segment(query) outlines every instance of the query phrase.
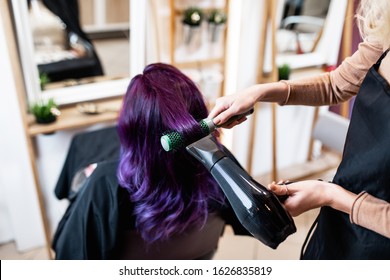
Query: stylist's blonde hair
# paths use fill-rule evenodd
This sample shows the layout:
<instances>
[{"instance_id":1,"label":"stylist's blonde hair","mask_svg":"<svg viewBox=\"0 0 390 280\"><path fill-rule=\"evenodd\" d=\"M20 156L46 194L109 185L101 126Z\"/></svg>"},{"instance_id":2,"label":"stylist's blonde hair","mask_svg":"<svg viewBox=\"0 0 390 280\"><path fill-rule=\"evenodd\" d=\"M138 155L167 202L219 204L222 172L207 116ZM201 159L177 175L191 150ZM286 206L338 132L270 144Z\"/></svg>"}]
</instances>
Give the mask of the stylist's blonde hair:
<instances>
[{"instance_id":1,"label":"stylist's blonde hair","mask_svg":"<svg viewBox=\"0 0 390 280\"><path fill-rule=\"evenodd\" d=\"M361 35L363 39L373 42L377 42L381 44L385 50L390 47L390 0L361 0L357 13L358 24Z\"/></svg>"}]
</instances>

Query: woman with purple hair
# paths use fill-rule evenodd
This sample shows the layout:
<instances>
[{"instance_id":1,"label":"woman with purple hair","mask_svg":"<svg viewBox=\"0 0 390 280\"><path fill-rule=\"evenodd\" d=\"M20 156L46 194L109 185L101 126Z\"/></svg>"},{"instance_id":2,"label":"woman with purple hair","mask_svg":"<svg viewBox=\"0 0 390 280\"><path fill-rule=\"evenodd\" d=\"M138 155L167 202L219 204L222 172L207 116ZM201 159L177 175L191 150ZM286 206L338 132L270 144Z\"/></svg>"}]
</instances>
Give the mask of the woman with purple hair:
<instances>
[{"instance_id":1,"label":"woman with purple hair","mask_svg":"<svg viewBox=\"0 0 390 280\"><path fill-rule=\"evenodd\" d=\"M138 258L166 259L187 258L210 258L217 248L208 249L207 231L211 232L217 230L217 239L222 233L225 222L231 223L236 234L249 234L239 223L228 204L222 191L203 165L187 153L185 149L168 152L164 151L160 143L160 136L169 131L177 131L190 139L200 139L197 135L202 133L198 122L207 117L208 111L200 91L192 81L175 67L157 62L146 67L142 74L135 76L130 83L123 101L118 123L118 132L121 148L119 161L100 163L79 192L76 199L70 206L58 227L53 245L57 259L99 259ZM221 145L224 150L234 159L232 155ZM176 244L181 244L179 248L173 248ZM192 239L197 235L197 240Z\"/></svg>"},{"instance_id":2,"label":"woman with purple hair","mask_svg":"<svg viewBox=\"0 0 390 280\"><path fill-rule=\"evenodd\" d=\"M224 204L224 198L221 190L201 163L193 158L183 149L170 154L161 149L160 138L164 132L176 130L184 134L189 131L193 134L203 134L198 122L202 119L207 117L208 112L201 94L195 84L187 77L174 67L162 64L153 64L146 67L142 75L136 76L132 81L123 102L123 107L119 117L118 130L122 149L118 172L119 184L129 190L130 200L135 204L134 213L136 221L136 226L144 239L151 242L162 239L167 239L174 234L181 233L195 225L201 226L205 223L209 210L209 203Z\"/></svg>"}]
</instances>

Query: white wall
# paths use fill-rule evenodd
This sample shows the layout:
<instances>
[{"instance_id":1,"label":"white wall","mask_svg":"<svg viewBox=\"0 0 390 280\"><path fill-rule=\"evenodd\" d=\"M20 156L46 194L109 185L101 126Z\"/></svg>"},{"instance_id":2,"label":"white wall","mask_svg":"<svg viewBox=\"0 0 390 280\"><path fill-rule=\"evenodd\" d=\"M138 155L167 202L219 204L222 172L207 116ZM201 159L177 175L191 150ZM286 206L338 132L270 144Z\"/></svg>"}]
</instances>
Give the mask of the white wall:
<instances>
[{"instance_id":1,"label":"white wall","mask_svg":"<svg viewBox=\"0 0 390 280\"><path fill-rule=\"evenodd\" d=\"M2 179L3 174L1 177L0 175L0 244L5 243L12 240L13 238L13 233L11 225L10 215L7 203L6 194L5 188L3 187L5 183Z\"/></svg>"},{"instance_id":2,"label":"white wall","mask_svg":"<svg viewBox=\"0 0 390 280\"><path fill-rule=\"evenodd\" d=\"M36 246L40 246L44 244L44 238L42 222L39 210L33 175L29 161L25 134L22 122L20 109L17 98L16 83L13 74L2 15L0 12L0 55L1 59L0 76L1 91L0 98L0 103L2 108L0 112L0 127L1 131L0 144L0 191L2 198L0 201L0 241L4 242L12 239L17 240L17 248L21 250L32 248Z\"/></svg>"}]
</instances>

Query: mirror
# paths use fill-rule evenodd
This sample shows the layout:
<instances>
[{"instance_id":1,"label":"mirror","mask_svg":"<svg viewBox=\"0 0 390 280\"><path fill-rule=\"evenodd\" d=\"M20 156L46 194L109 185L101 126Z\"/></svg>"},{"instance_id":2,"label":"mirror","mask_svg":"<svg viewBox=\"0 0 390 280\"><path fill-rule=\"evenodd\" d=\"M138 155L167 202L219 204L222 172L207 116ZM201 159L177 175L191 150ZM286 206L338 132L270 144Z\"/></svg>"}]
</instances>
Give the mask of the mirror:
<instances>
[{"instance_id":1,"label":"mirror","mask_svg":"<svg viewBox=\"0 0 390 280\"><path fill-rule=\"evenodd\" d=\"M346 11L348 0L283 0L278 10L277 21L279 27L276 35L277 57L276 55L277 65L289 64L292 69L323 65L335 65L337 61Z\"/></svg>"},{"instance_id":2,"label":"mirror","mask_svg":"<svg viewBox=\"0 0 390 280\"><path fill-rule=\"evenodd\" d=\"M279 27L277 34L277 42L278 52L281 53L302 54L314 51L322 32L322 30L329 8L330 0L287 0L284 4L281 16Z\"/></svg>"},{"instance_id":3,"label":"mirror","mask_svg":"<svg viewBox=\"0 0 390 280\"><path fill-rule=\"evenodd\" d=\"M39 99L45 99L54 98L55 102L60 105L123 95L129 82L130 49L129 30L130 0L103 1L93 0L85 0L81 1L73 0L68 1L64 0L55 1L49 0L26 0L22 1L11 1L17 35L20 55L29 103ZM41 81L50 81L42 86ZM115 43L115 49L112 48Z\"/></svg>"}]
</instances>

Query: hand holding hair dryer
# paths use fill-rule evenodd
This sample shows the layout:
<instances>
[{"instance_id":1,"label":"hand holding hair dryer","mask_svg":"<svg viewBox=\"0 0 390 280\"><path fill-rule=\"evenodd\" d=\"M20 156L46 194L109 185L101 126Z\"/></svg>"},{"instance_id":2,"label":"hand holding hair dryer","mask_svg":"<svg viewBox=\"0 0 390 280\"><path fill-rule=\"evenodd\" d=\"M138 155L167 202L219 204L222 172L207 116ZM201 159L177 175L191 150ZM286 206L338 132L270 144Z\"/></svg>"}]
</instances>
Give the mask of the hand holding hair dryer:
<instances>
[{"instance_id":1,"label":"hand holding hair dryer","mask_svg":"<svg viewBox=\"0 0 390 280\"><path fill-rule=\"evenodd\" d=\"M219 148L213 136L209 135L201 139L186 147L187 151L204 165L216 180L228 199L237 217L243 226L257 239L266 245L274 249L291 234L297 231L293 219L273 193L257 182L244 170L240 167Z\"/></svg>"}]
</instances>

